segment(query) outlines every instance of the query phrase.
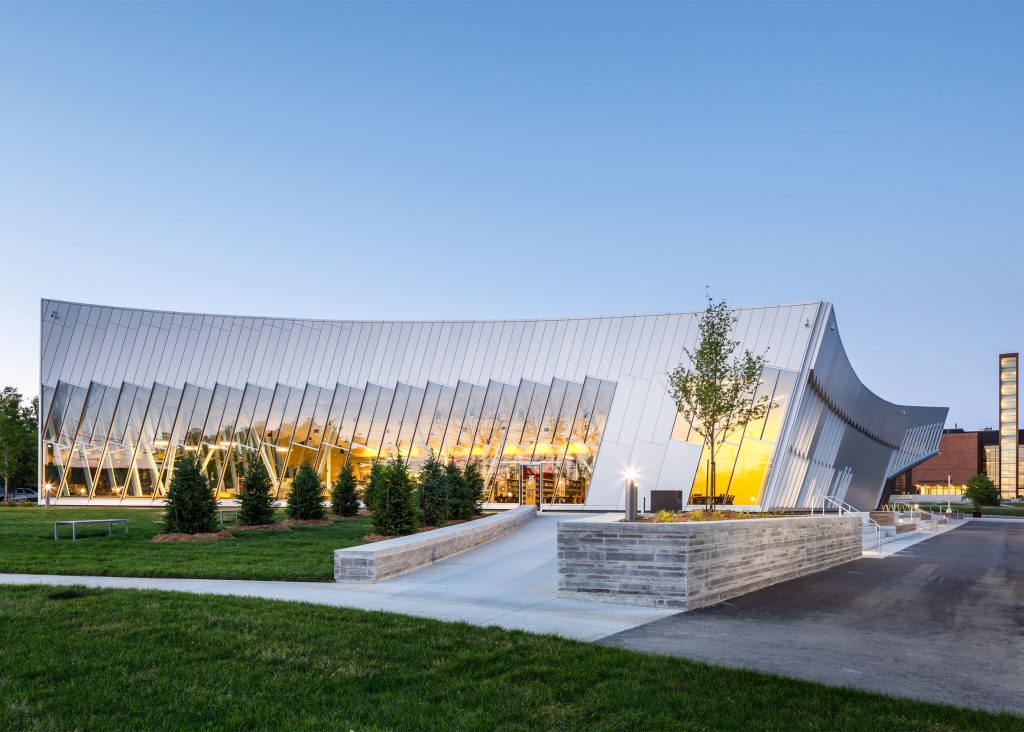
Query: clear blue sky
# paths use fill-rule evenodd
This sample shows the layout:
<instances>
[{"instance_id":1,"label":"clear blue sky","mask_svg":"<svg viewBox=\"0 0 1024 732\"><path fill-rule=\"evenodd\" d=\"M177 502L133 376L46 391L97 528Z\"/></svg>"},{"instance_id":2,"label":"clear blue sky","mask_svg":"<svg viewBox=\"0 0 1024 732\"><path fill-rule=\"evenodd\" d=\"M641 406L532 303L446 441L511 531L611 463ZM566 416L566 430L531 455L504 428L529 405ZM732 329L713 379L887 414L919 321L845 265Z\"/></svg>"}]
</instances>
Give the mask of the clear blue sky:
<instances>
[{"instance_id":1,"label":"clear blue sky","mask_svg":"<svg viewBox=\"0 0 1024 732\"><path fill-rule=\"evenodd\" d=\"M0 305L0 381L36 392L39 297L165 309L338 318L475 318L616 314L699 309L707 283L715 295L742 306L825 299L835 303L847 350L864 383L892 401L951 406L950 420L976 428L996 422L996 354L1024 348L1021 290L1024 272L1024 3L453 3L410 4L0 4Z\"/></svg>"}]
</instances>

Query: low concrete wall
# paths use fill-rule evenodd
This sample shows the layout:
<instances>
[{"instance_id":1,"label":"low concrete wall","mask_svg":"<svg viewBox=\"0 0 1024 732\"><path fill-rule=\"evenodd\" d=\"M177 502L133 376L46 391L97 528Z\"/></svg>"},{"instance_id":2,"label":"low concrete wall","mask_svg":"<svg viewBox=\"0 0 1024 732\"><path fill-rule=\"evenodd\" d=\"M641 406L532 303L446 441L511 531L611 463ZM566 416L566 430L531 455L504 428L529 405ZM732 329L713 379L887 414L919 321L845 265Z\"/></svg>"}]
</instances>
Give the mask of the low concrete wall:
<instances>
[{"instance_id":1,"label":"low concrete wall","mask_svg":"<svg viewBox=\"0 0 1024 732\"><path fill-rule=\"evenodd\" d=\"M559 597L585 599L689 610L711 605L752 591L862 557L862 519L858 516L817 516L655 524L593 519L559 522L558 530Z\"/></svg>"},{"instance_id":2,"label":"low concrete wall","mask_svg":"<svg viewBox=\"0 0 1024 732\"><path fill-rule=\"evenodd\" d=\"M367 545L336 550L334 556L334 580L341 582L374 582L406 573L489 542L524 525L536 516L536 509L530 505L482 518L417 534L382 541Z\"/></svg>"}]
</instances>

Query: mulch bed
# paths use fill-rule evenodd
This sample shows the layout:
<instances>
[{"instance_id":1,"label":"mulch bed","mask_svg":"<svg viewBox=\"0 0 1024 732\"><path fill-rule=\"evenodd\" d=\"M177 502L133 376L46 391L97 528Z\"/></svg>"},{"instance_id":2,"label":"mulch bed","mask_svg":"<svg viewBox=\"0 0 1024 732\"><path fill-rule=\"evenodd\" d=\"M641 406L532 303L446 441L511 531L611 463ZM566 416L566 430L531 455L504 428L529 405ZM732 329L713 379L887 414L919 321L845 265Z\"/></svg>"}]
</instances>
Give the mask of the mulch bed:
<instances>
[{"instance_id":1,"label":"mulch bed","mask_svg":"<svg viewBox=\"0 0 1024 732\"><path fill-rule=\"evenodd\" d=\"M702 512L702 518L691 518L692 511L676 514L671 522L660 521L657 515L638 517L637 521L647 523L705 522L725 520L786 517L790 515L774 512L748 512L729 510L728 509L711 511L698 509Z\"/></svg>"},{"instance_id":2,"label":"mulch bed","mask_svg":"<svg viewBox=\"0 0 1024 732\"><path fill-rule=\"evenodd\" d=\"M169 533L159 534L152 537L151 541L158 542L183 543L211 541L236 538L232 534L227 531L222 530L214 533L199 533L195 534L175 533Z\"/></svg>"},{"instance_id":3,"label":"mulch bed","mask_svg":"<svg viewBox=\"0 0 1024 732\"><path fill-rule=\"evenodd\" d=\"M397 535L385 535L374 533L365 535L361 539L366 542L374 542L397 538Z\"/></svg>"},{"instance_id":4,"label":"mulch bed","mask_svg":"<svg viewBox=\"0 0 1024 732\"><path fill-rule=\"evenodd\" d=\"M362 541L373 542L397 538L400 538L401 535L386 535L375 533L371 533L362 537ZM473 519L467 520L463 519L447 521L443 526L449 526L464 523ZM435 526L421 526L416 533L421 533L439 528Z\"/></svg>"},{"instance_id":5,"label":"mulch bed","mask_svg":"<svg viewBox=\"0 0 1024 732\"><path fill-rule=\"evenodd\" d=\"M248 531L271 532L288 532L291 530L289 525L286 525L282 523L273 523L275 524L259 525L235 525L230 528L230 531Z\"/></svg>"},{"instance_id":6,"label":"mulch bed","mask_svg":"<svg viewBox=\"0 0 1024 732\"><path fill-rule=\"evenodd\" d=\"M333 523L342 517L327 516L321 519L309 519L305 520L295 519L286 519L280 523L285 526L325 525Z\"/></svg>"}]
</instances>

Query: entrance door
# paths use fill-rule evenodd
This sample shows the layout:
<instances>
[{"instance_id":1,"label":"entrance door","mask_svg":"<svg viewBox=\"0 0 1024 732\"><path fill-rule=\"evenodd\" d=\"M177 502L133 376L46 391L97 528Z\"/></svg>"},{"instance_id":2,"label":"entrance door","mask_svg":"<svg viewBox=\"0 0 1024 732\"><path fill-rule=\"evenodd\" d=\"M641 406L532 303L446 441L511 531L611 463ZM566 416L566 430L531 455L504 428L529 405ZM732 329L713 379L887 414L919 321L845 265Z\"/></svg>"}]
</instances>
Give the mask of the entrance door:
<instances>
[{"instance_id":1,"label":"entrance door","mask_svg":"<svg viewBox=\"0 0 1024 732\"><path fill-rule=\"evenodd\" d=\"M555 463L547 463L537 462L520 464L520 505L533 505L541 508L543 502L551 503L553 496L553 490L555 475Z\"/></svg>"}]
</instances>

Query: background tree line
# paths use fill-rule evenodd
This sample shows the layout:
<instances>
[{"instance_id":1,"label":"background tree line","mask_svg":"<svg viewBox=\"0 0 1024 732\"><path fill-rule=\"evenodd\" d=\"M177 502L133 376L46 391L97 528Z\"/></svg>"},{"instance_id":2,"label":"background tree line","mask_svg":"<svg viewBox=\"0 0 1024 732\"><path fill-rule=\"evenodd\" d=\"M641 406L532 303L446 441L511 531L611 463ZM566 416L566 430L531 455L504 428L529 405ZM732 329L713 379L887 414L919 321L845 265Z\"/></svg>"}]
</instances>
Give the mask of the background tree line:
<instances>
[{"instance_id":1,"label":"background tree line","mask_svg":"<svg viewBox=\"0 0 1024 732\"><path fill-rule=\"evenodd\" d=\"M0 393L0 479L2 479L2 501L11 499L17 487L37 487L37 445L38 397L27 402L15 387L4 387Z\"/></svg>"}]
</instances>

